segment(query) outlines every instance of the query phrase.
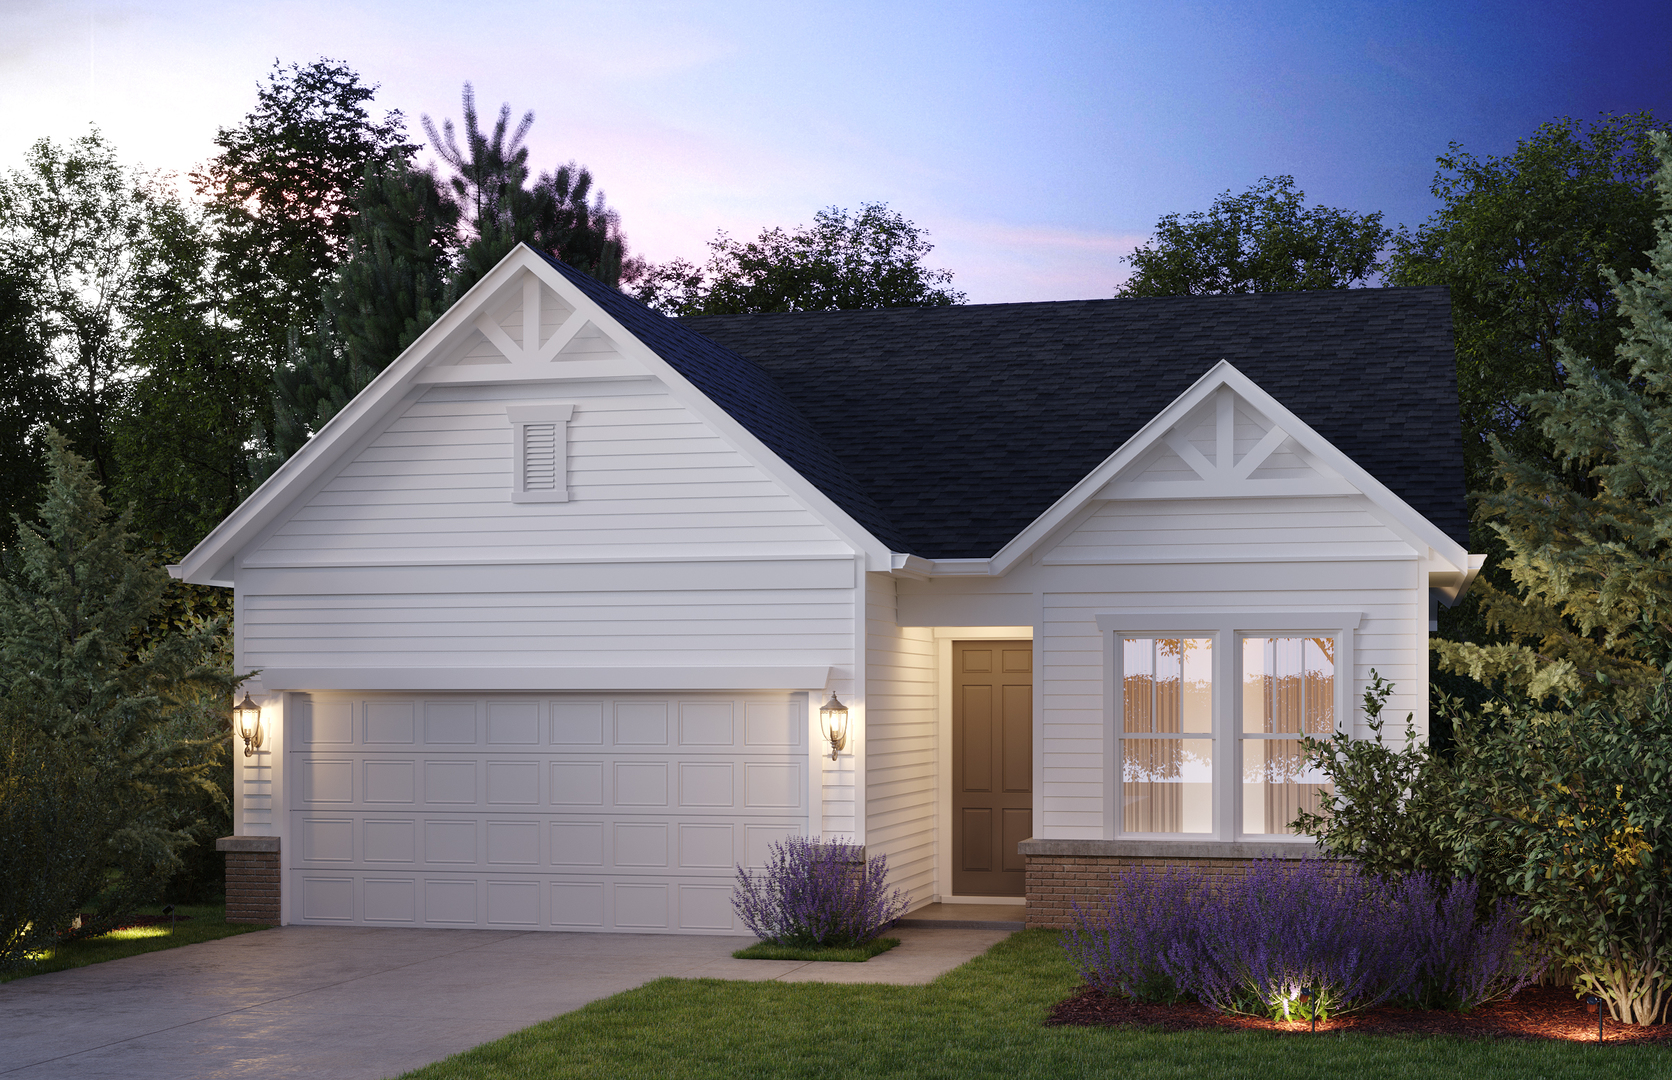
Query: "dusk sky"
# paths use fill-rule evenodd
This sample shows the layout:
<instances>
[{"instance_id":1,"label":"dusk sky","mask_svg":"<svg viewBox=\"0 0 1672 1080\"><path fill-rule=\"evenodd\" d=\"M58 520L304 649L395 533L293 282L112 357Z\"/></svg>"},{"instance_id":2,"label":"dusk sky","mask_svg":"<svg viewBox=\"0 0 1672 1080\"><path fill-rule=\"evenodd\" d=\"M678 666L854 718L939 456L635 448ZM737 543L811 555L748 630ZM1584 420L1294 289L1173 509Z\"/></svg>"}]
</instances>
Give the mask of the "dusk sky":
<instances>
[{"instance_id":1,"label":"dusk sky","mask_svg":"<svg viewBox=\"0 0 1672 1080\"><path fill-rule=\"evenodd\" d=\"M1433 211L1434 160L1454 140L1476 155L1505 154L1546 120L1647 109L1672 122L1672 3L1161 3L1045 4L472 2L68 3L0 0L0 168L14 168L35 138L71 139L96 123L128 163L184 173L211 155L216 128L238 123L273 61L344 60L380 87L379 108L402 110L420 140L419 114L458 119L461 83L472 80L485 115L506 101L537 116L529 141L536 173L573 158L588 166L620 215L633 252L651 259L700 258L716 228L751 237L765 226L805 224L820 207L883 200L931 232L933 265L950 268L973 302L1108 297L1128 270L1121 260L1165 212L1205 209L1219 192L1244 189L1264 175L1293 174L1309 199L1414 225Z\"/></svg>"}]
</instances>

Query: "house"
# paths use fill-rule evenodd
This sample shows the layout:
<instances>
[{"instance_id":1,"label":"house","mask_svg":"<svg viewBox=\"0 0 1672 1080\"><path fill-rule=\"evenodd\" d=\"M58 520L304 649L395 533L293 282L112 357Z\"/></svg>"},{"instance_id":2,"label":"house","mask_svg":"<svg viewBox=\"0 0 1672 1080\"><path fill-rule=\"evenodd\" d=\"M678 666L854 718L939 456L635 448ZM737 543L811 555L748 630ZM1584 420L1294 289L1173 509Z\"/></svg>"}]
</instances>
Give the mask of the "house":
<instances>
[{"instance_id":1,"label":"house","mask_svg":"<svg viewBox=\"0 0 1672 1080\"><path fill-rule=\"evenodd\" d=\"M1319 791L1297 757L1298 735L1350 728L1372 667L1398 686L1391 707L1425 725L1432 607L1460 597L1483 560L1468 551L1448 295L1439 288L669 319L525 247L511 253L179 564L176 577L235 589L237 658L261 718L238 761L229 878L246 915L310 923L738 934L729 900L735 871L784 834L842 834L883 855L913 903L1027 898L1030 921L1049 924L1108 867L1133 858L1237 860L1310 848L1287 824ZM833 696L850 711L835 747L820 710Z\"/></svg>"}]
</instances>

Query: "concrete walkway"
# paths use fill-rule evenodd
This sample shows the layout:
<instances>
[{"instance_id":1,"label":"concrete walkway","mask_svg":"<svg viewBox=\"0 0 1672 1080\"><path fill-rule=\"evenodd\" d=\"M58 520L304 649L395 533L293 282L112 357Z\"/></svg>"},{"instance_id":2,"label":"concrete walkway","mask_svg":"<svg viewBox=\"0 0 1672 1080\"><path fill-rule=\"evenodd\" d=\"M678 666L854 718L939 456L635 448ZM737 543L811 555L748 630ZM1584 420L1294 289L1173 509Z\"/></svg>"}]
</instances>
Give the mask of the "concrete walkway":
<instances>
[{"instance_id":1,"label":"concrete walkway","mask_svg":"<svg viewBox=\"0 0 1672 1080\"><path fill-rule=\"evenodd\" d=\"M734 960L728 955L747 938L326 927L285 927L18 980L0 987L0 1077L153 1080L239 1077L374 1080L399 1074L662 976L795 981L924 983L979 954L1009 934L995 929L899 928L900 947L862 964Z\"/></svg>"}]
</instances>

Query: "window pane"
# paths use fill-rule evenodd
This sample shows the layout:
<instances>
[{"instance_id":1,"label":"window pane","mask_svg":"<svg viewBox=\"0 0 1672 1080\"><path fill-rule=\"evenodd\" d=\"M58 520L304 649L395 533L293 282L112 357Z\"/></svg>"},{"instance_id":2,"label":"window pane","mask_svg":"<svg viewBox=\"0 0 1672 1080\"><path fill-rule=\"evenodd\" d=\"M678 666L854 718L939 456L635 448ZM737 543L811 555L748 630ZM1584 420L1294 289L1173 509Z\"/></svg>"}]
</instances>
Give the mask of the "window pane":
<instances>
[{"instance_id":1,"label":"window pane","mask_svg":"<svg viewBox=\"0 0 1672 1080\"><path fill-rule=\"evenodd\" d=\"M1242 699L1244 733L1326 735L1334 731L1334 640L1330 638L1244 638L1242 648L1243 674Z\"/></svg>"},{"instance_id":2,"label":"window pane","mask_svg":"<svg viewBox=\"0 0 1672 1080\"><path fill-rule=\"evenodd\" d=\"M1212 741L1207 739L1148 738L1123 740L1123 830L1127 832L1162 833L1207 833L1212 831Z\"/></svg>"},{"instance_id":3,"label":"window pane","mask_svg":"<svg viewBox=\"0 0 1672 1080\"><path fill-rule=\"evenodd\" d=\"M1317 812L1320 794L1334 790L1321 770L1305 768L1299 739L1243 739L1243 832L1250 834L1293 834L1291 824L1301 810Z\"/></svg>"},{"instance_id":4,"label":"window pane","mask_svg":"<svg viewBox=\"0 0 1672 1080\"><path fill-rule=\"evenodd\" d=\"M1212 640L1205 638L1175 639L1132 638L1123 640L1123 711L1125 731L1151 733L1212 733Z\"/></svg>"}]
</instances>

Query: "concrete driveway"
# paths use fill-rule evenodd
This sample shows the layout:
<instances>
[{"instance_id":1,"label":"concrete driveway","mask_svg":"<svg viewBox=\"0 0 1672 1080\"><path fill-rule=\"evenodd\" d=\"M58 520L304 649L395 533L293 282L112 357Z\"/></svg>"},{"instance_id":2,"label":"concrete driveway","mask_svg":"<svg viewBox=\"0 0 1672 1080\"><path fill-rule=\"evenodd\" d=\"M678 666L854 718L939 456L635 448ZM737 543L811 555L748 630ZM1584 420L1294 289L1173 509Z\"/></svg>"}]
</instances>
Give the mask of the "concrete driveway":
<instances>
[{"instance_id":1,"label":"concrete driveway","mask_svg":"<svg viewBox=\"0 0 1672 1080\"><path fill-rule=\"evenodd\" d=\"M1008 937L1008 930L899 928L902 946L862 964L733 960L729 954L747 938L327 927L286 927L24 979L0 986L0 1077L148 1080L258 1076L268 1080L295 1077L366 1080L393 1076L661 976L752 980L924 983Z\"/></svg>"}]
</instances>

